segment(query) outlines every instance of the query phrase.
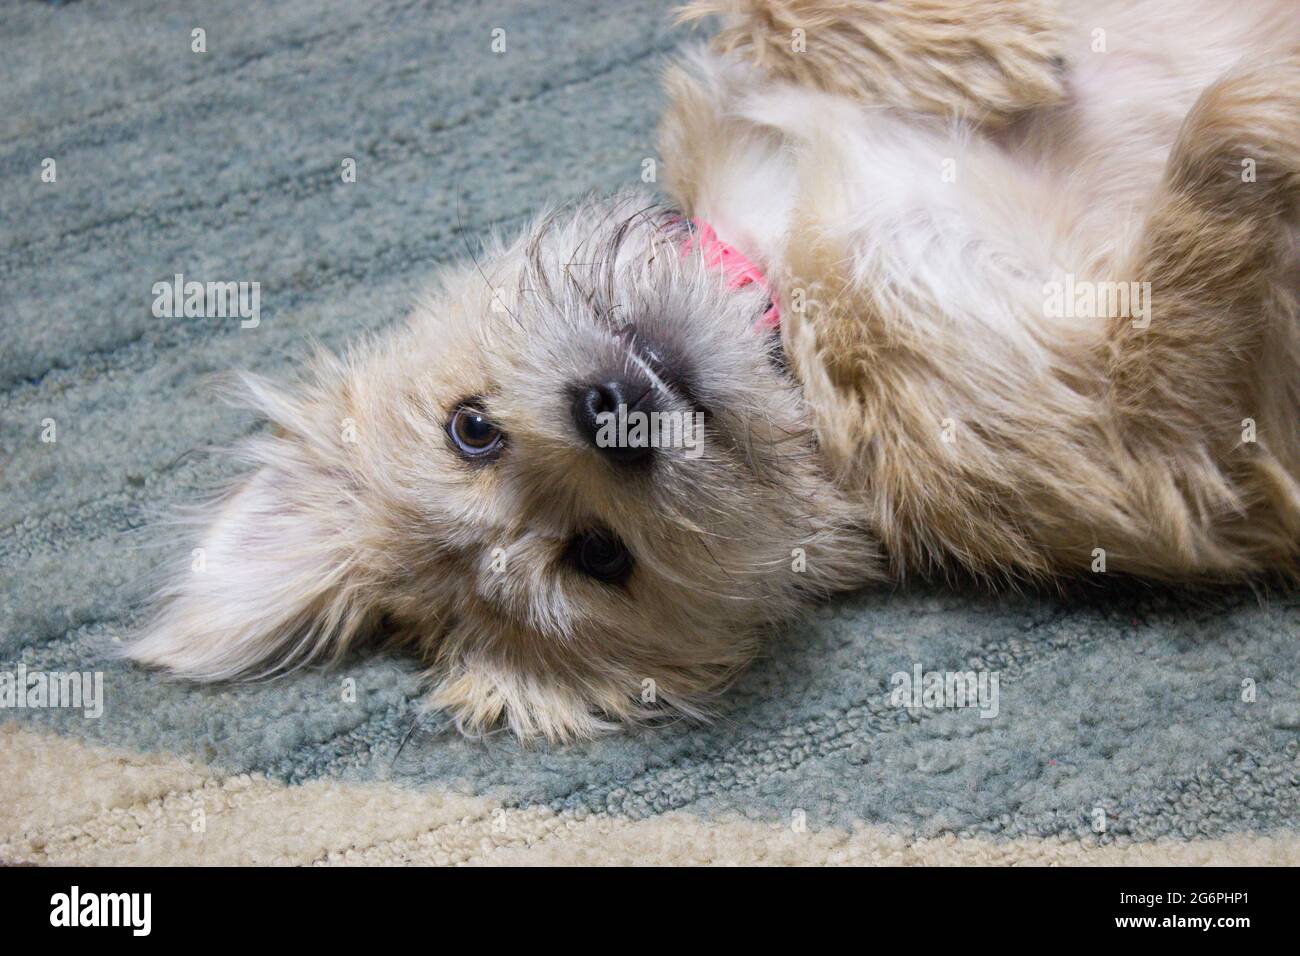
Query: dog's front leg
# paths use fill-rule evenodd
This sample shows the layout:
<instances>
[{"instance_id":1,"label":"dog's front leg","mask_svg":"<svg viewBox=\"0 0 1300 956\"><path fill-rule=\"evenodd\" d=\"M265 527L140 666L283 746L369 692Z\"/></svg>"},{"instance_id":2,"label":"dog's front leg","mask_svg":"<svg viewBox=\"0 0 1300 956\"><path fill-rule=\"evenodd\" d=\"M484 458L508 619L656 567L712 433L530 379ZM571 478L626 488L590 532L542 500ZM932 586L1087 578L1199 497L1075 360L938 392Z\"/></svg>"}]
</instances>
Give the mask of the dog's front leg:
<instances>
[{"instance_id":1,"label":"dog's front leg","mask_svg":"<svg viewBox=\"0 0 1300 956\"><path fill-rule=\"evenodd\" d=\"M865 103L948 117L957 116L998 126L1028 110L1052 104L1064 97L1061 29L1055 0L696 0L681 11L678 19L688 22L718 15L723 26L712 42L715 50L746 58L772 77L846 96Z\"/></svg>"}]
</instances>

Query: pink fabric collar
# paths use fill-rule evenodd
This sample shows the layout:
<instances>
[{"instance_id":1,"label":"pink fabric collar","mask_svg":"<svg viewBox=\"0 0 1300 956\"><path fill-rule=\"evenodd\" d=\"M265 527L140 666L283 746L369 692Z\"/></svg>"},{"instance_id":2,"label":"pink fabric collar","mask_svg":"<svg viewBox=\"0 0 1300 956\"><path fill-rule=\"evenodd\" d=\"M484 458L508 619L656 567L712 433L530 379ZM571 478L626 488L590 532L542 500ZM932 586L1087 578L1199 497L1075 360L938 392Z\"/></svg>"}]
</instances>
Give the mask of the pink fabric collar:
<instances>
[{"instance_id":1,"label":"pink fabric collar","mask_svg":"<svg viewBox=\"0 0 1300 956\"><path fill-rule=\"evenodd\" d=\"M720 239L711 225L699 218L690 219L694 231L685 241L682 248L683 257L690 254L698 247L708 267L722 272L729 288L740 288L755 282L768 295L770 306L754 325L757 330L768 331L779 326L780 312L775 291L758 266L734 248Z\"/></svg>"}]
</instances>

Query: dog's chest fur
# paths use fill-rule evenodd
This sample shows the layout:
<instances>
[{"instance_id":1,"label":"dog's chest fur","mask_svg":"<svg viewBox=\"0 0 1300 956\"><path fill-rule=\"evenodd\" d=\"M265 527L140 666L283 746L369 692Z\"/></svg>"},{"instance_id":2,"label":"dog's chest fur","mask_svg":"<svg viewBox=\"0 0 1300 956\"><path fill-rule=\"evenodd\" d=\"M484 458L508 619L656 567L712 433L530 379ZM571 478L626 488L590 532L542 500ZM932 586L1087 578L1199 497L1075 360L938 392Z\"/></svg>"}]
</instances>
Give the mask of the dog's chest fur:
<instances>
[{"instance_id":1,"label":"dog's chest fur","mask_svg":"<svg viewBox=\"0 0 1300 956\"><path fill-rule=\"evenodd\" d=\"M683 119L692 174L684 205L713 224L722 238L759 263L778 285L784 309L799 308L799 299L814 292L797 284L812 277L793 277L791 261L810 228L845 251L851 259L838 264L908 309L912 331L925 335L973 335L1002 342L1031 362L1037 347L1026 317L1037 311L1044 277L1051 275L1056 263L1075 260L1074 250L1044 239L1052 220L1066 211L1044 175L1001 148L957 128L920 126L884 112L873 113L818 92L752 86L748 72L702 56L693 65L705 81L675 112ZM1069 241L1070 230L1061 228L1062 243Z\"/></svg>"}]
</instances>

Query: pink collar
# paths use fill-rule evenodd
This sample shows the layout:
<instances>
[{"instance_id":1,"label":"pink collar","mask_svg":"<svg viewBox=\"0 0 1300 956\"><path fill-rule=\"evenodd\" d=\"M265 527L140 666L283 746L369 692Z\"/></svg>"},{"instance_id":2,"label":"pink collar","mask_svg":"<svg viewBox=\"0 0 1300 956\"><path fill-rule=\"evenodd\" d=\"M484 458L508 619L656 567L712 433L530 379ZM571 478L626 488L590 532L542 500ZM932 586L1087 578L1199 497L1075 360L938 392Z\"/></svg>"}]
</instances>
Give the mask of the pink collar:
<instances>
[{"instance_id":1,"label":"pink collar","mask_svg":"<svg viewBox=\"0 0 1300 956\"><path fill-rule=\"evenodd\" d=\"M733 247L720 239L711 225L699 218L689 220L694 230L682 246L682 256L688 255L698 246L708 268L721 270L729 288L739 288L755 283L766 292L770 301L770 306L755 324L756 330L767 331L775 328L779 325L780 311L775 291L758 266Z\"/></svg>"}]
</instances>

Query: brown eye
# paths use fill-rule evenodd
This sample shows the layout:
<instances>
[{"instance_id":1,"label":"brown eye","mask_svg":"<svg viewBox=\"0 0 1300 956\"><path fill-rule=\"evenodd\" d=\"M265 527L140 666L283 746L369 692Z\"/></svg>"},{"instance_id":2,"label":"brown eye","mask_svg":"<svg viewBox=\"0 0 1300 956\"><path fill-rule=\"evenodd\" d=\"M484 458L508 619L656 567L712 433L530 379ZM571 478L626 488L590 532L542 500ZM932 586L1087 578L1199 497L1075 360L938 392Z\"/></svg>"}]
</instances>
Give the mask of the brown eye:
<instances>
[{"instance_id":1,"label":"brown eye","mask_svg":"<svg viewBox=\"0 0 1300 956\"><path fill-rule=\"evenodd\" d=\"M503 438L502 432L488 420L482 410L471 404L463 404L456 409L448 423L447 431L457 451L467 458L481 459L493 456L499 451Z\"/></svg>"}]
</instances>

